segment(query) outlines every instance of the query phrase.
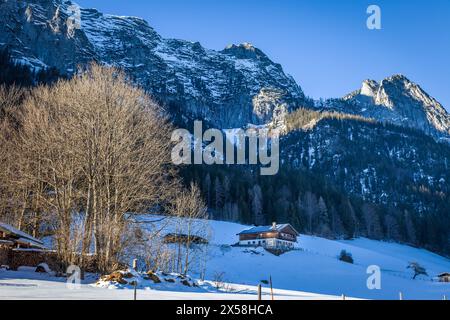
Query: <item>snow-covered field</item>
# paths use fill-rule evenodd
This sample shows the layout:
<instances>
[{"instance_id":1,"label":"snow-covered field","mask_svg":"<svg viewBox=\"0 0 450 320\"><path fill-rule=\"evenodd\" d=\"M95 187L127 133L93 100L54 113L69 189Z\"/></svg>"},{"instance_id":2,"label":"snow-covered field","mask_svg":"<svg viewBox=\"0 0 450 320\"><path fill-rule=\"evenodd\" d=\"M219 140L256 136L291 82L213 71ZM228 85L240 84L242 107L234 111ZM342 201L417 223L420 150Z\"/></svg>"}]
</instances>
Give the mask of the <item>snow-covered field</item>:
<instances>
[{"instance_id":1,"label":"snow-covered field","mask_svg":"<svg viewBox=\"0 0 450 320\"><path fill-rule=\"evenodd\" d=\"M450 284L440 283L431 280L436 274L450 271L450 260L425 250L398 244L370 240L362 238L350 241L334 241L316 237L300 235L298 249L278 257L271 254L262 249L231 247L237 240L236 234L249 227L234 223L211 221L212 236L209 247L209 256L207 264L206 279L198 288L189 288L178 285L167 285L147 287L138 290L138 299L177 299L184 300L211 299L220 300L235 299L239 300L256 299L256 286L263 280L267 280L272 277L274 288L275 299L340 299L343 294L347 297L367 299L398 299L401 291L404 299L432 299L441 300L445 296L450 297ZM16 272L0 270L0 299L133 299L133 290L129 289L105 288L93 286L94 278L86 280L77 291L68 289L64 280L27 271ZM367 286L367 266L376 265L381 268L381 290L369 290ZM412 280L412 271L406 268L411 261L417 262L425 267L429 275ZM218 273L222 273L228 290L216 290L212 282ZM339 261L337 257L342 249L352 253L355 263L350 264ZM153 216L147 216L140 219L149 229L154 224L150 221L159 220ZM263 283L263 299L270 299L270 289Z\"/></svg>"},{"instance_id":2,"label":"snow-covered field","mask_svg":"<svg viewBox=\"0 0 450 320\"><path fill-rule=\"evenodd\" d=\"M30 271L10 271L0 270L0 300L5 300L9 299L18 300L129 300L134 299L134 292L133 288L118 289L112 286L110 288L98 287L92 284L95 280L93 278L81 284L79 288L70 289L63 278L58 278L44 274L40 274ZM234 293L219 292L209 284L196 289L183 287L179 285L160 287L156 289L137 289L137 300L257 300L257 287L245 285L232 285ZM274 291L274 299L279 300L336 300L341 299L341 297L322 295L304 292L276 289ZM264 288L262 292L262 300L270 300L270 289Z\"/></svg>"}]
</instances>

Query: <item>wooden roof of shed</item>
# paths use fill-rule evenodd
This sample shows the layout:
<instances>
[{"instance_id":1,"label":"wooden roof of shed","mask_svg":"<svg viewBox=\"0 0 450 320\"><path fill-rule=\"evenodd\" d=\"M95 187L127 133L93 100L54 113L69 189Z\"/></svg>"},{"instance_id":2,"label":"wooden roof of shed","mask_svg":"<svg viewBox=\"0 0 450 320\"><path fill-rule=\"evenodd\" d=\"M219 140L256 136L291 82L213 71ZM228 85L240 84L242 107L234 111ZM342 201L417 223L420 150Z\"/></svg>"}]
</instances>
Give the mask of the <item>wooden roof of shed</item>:
<instances>
[{"instance_id":1,"label":"wooden roof of shed","mask_svg":"<svg viewBox=\"0 0 450 320\"><path fill-rule=\"evenodd\" d=\"M8 235L12 236L16 238L18 242L26 244L33 246L44 248L44 243L40 240L28 234L13 227L12 226L5 223L0 222L0 231Z\"/></svg>"}]
</instances>

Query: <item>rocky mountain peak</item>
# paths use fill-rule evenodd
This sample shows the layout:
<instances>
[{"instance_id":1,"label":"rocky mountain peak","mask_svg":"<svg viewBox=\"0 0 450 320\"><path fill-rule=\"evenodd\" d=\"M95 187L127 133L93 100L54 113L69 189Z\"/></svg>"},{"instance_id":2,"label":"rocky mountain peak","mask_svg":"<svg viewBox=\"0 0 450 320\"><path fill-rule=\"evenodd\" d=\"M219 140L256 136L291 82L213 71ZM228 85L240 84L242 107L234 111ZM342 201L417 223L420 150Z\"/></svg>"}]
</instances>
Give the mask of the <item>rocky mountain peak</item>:
<instances>
[{"instance_id":1,"label":"rocky mountain peak","mask_svg":"<svg viewBox=\"0 0 450 320\"><path fill-rule=\"evenodd\" d=\"M389 81L393 81L392 82L396 81L405 82L411 82L405 75L401 74L395 74L383 80Z\"/></svg>"},{"instance_id":2,"label":"rocky mountain peak","mask_svg":"<svg viewBox=\"0 0 450 320\"><path fill-rule=\"evenodd\" d=\"M405 76L401 74L395 74L378 82L374 80L365 80L360 89L344 97L343 100L349 103L357 109L352 112L383 121L389 121L400 125L404 125L420 129L433 135L448 138L450 135L450 116L443 106L426 92L418 85L410 80Z\"/></svg>"},{"instance_id":3,"label":"rocky mountain peak","mask_svg":"<svg viewBox=\"0 0 450 320\"><path fill-rule=\"evenodd\" d=\"M379 88L379 83L374 80L366 79L368 80L363 81L360 94L363 95L373 97L375 97Z\"/></svg>"},{"instance_id":4,"label":"rocky mountain peak","mask_svg":"<svg viewBox=\"0 0 450 320\"><path fill-rule=\"evenodd\" d=\"M231 55L239 59L248 59L265 60L269 60L269 59L265 53L261 50L255 47L251 44L246 42L238 45L232 44L228 46L223 50L221 52L225 54Z\"/></svg>"},{"instance_id":5,"label":"rocky mountain peak","mask_svg":"<svg viewBox=\"0 0 450 320\"><path fill-rule=\"evenodd\" d=\"M388 93L384 90L388 87L392 89L390 93L393 96L402 94L406 91L411 87L412 83L405 75L397 74L384 79L380 82L370 79L364 80L362 84L361 89L356 91L345 97L345 99L353 99L356 97L360 99L364 100L364 102L370 104L382 105L386 107L392 107L391 103L389 100Z\"/></svg>"}]
</instances>

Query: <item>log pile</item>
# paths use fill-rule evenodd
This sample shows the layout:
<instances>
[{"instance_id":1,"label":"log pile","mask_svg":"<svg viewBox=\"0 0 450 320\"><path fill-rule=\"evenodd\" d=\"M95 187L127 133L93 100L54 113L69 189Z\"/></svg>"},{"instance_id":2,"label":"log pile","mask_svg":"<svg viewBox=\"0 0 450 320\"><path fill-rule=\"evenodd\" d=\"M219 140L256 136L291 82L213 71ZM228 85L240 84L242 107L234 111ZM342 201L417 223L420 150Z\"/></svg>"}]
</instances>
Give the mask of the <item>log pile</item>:
<instances>
[{"instance_id":1,"label":"log pile","mask_svg":"<svg viewBox=\"0 0 450 320\"><path fill-rule=\"evenodd\" d=\"M0 246L0 266L5 265L5 266L9 265L9 253L10 249L4 246Z\"/></svg>"},{"instance_id":2,"label":"log pile","mask_svg":"<svg viewBox=\"0 0 450 320\"><path fill-rule=\"evenodd\" d=\"M24 266L37 267L40 263L45 263L53 270L59 270L60 266L58 265L58 261L56 253L52 252L44 251L29 251L11 250L9 257L10 258L9 265L12 270L17 270L20 266Z\"/></svg>"},{"instance_id":3,"label":"log pile","mask_svg":"<svg viewBox=\"0 0 450 320\"><path fill-rule=\"evenodd\" d=\"M44 263L48 265L52 271L56 271L64 273L66 271L64 266L61 262L56 252L52 251L36 250L32 251L28 251L13 249L8 249L8 260L6 265L9 265L12 270L17 270L18 267L22 266L26 266L37 267L39 264ZM95 257L91 256L86 256L84 260L84 264L83 271L95 273L97 270L97 266L96 262Z\"/></svg>"}]
</instances>

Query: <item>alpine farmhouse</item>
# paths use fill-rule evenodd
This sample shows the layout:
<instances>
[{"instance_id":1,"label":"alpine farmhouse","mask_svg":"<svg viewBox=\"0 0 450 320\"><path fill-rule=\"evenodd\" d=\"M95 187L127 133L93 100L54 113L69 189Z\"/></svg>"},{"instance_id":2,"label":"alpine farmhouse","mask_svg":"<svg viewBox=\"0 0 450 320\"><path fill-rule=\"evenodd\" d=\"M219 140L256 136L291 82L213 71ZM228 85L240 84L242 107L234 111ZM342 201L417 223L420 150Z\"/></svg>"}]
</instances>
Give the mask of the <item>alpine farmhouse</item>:
<instances>
[{"instance_id":1,"label":"alpine farmhouse","mask_svg":"<svg viewBox=\"0 0 450 320\"><path fill-rule=\"evenodd\" d=\"M274 223L270 226L260 226L251 228L238 233L240 246L245 246L262 247L267 249L286 250L292 250L297 242L297 238L300 234L289 224L278 224Z\"/></svg>"}]
</instances>

